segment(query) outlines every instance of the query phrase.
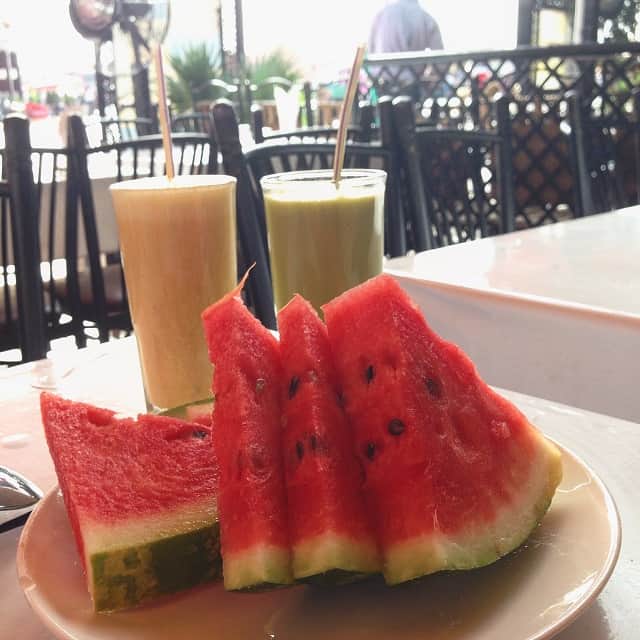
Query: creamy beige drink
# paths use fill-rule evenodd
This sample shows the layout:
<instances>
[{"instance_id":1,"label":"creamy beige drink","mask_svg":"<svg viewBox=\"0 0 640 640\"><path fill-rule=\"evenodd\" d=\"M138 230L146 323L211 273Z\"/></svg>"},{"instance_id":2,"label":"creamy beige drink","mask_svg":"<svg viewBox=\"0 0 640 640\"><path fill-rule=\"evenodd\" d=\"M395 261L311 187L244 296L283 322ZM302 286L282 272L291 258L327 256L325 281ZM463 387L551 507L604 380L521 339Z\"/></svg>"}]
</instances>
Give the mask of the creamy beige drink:
<instances>
[{"instance_id":1,"label":"creamy beige drink","mask_svg":"<svg viewBox=\"0 0 640 640\"><path fill-rule=\"evenodd\" d=\"M320 311L320 306L346 290L382 272L383 250L383 221L385 173L380 171L349 170L344 172L338 188L332 181L330 172L321 171L295 172L264 177L261 183L264 194L269 241L269 247L275 302L278 309L282 308L295 293L300 293Z\"/></svg>"},{"instance_id":2,"label":"creamy beige drink","mask_svg":"<svg viewBox=\"0 0 640 640\"><path fill-rule=\"evenodd\" d=\"M147 403L153 409L164 409L209 397L212 372L199 315L206 307L232 289L237 281L236 264L235 179L228 176L178 176L170 181L164 177L127 181L112 185L111 190L118 225L121 250L130 309L141 361Z\"/></svg>"}]
</instances>

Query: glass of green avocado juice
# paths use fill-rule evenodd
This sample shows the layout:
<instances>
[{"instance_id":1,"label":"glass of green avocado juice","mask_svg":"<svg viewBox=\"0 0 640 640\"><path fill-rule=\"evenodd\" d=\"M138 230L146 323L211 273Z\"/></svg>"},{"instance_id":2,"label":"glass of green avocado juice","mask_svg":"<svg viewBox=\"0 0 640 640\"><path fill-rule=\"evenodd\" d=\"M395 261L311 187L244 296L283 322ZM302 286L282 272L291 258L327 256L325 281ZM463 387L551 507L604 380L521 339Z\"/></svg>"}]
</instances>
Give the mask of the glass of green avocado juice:
<instances>
[{"instance_id":1,"label":"glass of green avocado juice","mask_svg":"<svg viewBox=\"0 0 640 640\"><path fill-rule=\"evenodd\" d=\"M344 169L339 183L334 182L332 170L296 171L265 176L261 180L266 212L269 248L275 303L280 310L297 292L309 300L319 313L321 306L346 290L382 272L383 254L384 202L386 172L379 170Z\"/></svg>"}]
</instances>

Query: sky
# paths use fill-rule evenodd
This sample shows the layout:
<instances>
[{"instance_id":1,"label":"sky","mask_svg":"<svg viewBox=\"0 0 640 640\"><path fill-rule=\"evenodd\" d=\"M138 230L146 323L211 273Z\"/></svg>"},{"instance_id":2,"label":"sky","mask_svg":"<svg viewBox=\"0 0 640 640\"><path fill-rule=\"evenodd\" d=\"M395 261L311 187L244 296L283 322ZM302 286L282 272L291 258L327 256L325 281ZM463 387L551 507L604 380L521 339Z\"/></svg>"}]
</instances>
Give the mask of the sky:
<instances>
[{"instance_id":1,"label":"sky","mask_svg":"<svg viewBox=\"0 0 640 640\"><path fill-rule=\"evenodd\" d=\"M246 54L249 58L261 55L279 47L287 49L297 60L306 77L330 75L337 69L349 67L357 44L367 39L369 27L376 12L385 4L386 0L323 0L319 3L308 0L243 0ZM74 31L68 13L68 0L0 0L0 22L10 23L9 36L16 50L23 77L30 84L46 84L71 72L92 72L94 60L92 44ZM447 50L493 49L514 46L516 37L517 0L422 0L422 4L439 22ZM215 10L217 0L171 0L172 18L164 49L173 51L190 42L217 41Z\"/></svg>"}]
</instances>

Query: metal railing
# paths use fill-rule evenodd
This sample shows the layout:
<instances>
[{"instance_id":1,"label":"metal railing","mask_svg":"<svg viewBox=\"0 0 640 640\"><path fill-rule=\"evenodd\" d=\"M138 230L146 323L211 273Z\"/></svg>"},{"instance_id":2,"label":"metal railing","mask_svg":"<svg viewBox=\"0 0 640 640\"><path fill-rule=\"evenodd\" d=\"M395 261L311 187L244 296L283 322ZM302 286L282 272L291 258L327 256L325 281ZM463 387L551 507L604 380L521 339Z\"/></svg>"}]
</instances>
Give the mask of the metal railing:
<instances>
[{"instance_id":1,"label":"metal railing","mask_svg":"<svg viewBox=\"0 0 640 640\"><path fill-rule=\"evenodd\" d=\"M608 123L615 137L613 144L622 155L618 170L636 176L635 143L636 118L632 93L640 84L640 43L612 43L607 44L567 45L542 48L532 47L484 52L371 55L365 61L365 69L370 80L369 88L362 90L362 97L372 99L385 95L410 95L415 99L421 119L432 125L468 129L493 129L496 123L490 105L497 93L511 97L511 112L514 173L517 207L525 226L532 226L574 215L575 182L567 120L567 93L576 92L593 117ZM638 186L630 179L626 186L626 203L638 203Z\"/></svg>"}]
</instances>

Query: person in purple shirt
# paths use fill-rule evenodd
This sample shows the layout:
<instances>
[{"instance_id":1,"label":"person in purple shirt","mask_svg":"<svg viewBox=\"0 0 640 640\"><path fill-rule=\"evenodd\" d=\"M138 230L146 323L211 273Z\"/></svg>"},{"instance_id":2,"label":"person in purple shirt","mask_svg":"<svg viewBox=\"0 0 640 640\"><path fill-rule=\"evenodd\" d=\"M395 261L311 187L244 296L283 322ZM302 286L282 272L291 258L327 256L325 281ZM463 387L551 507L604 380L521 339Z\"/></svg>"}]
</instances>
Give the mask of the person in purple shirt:
<instances>
[{"instance_id":1,"label":"person in purple shirt","mask_svg":"<svg viewBox=\"0 0 640 640\"><path fill-rule=\"evenodd\" d=\"M418 0L396 0L382 9L375 17L371 27L368 45L368 53L387 53L443 49L443 42L439 26L433 17L423 9Z\"/></svg>"},{"instance_id":2,"label":"person in purple shirt","mask_svg":"<svg viewBox=\"0 0 640 640\"><path fill-rule=\"evenodd\" d=\"M418 0L396 0L379 11L372 22L368 43L368 54L379 54L403 52L433 50L443 49L443 42L439 26L436 21L428 12L423 9ZM414 84L424 71L425 67L414 67L413 71L406 69L402 70L396 77L374 65L368 65L369 71L375 76L379 74L378 80L385 82L396 82L402 85ZM415 86L415 91L419 93L419 88Z\"/></svg>"}]
</instances>

